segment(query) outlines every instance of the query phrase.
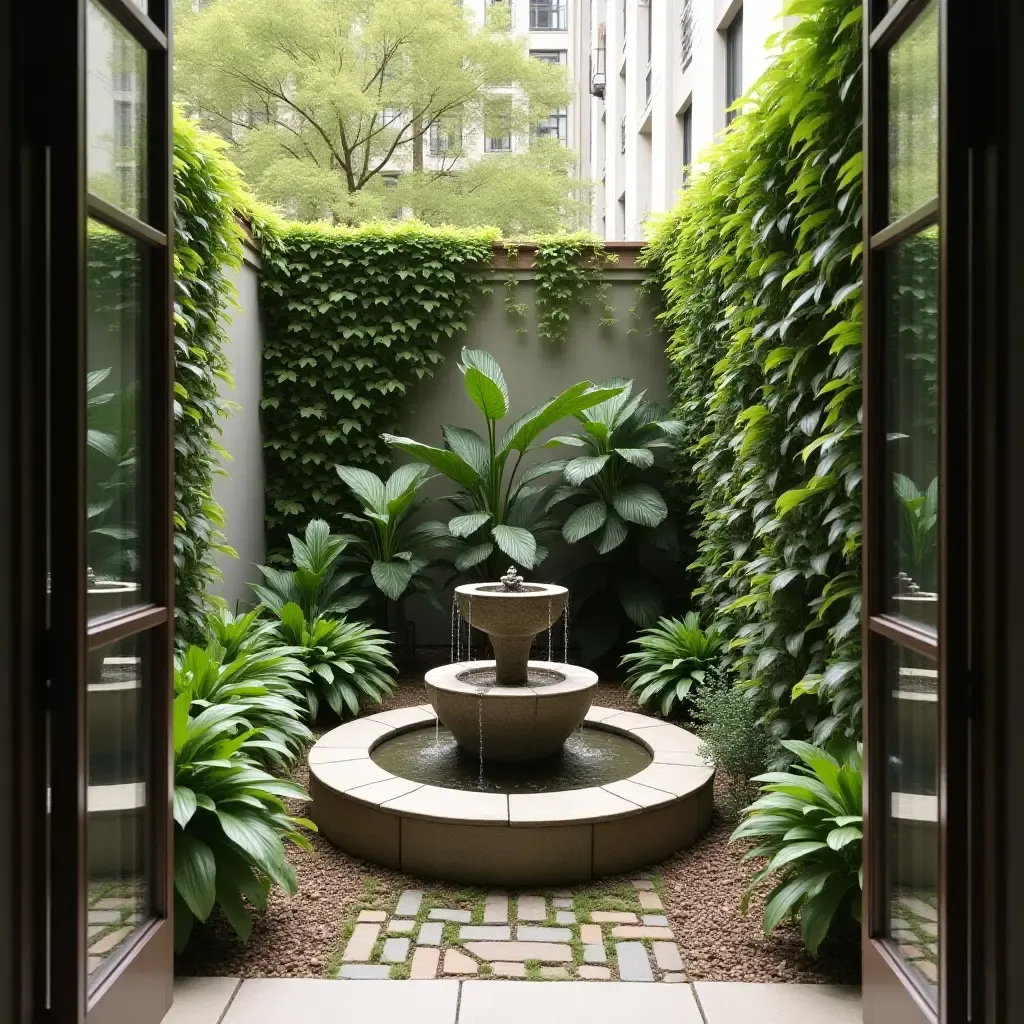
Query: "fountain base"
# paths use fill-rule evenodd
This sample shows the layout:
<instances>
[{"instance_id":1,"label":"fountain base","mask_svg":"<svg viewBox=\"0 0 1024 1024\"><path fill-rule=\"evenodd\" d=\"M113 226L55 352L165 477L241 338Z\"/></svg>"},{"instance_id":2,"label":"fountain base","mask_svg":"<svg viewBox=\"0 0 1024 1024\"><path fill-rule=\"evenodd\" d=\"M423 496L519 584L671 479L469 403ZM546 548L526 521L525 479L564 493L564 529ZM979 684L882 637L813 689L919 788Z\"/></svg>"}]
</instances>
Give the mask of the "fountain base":
<instances>
[{"instance_id":1,"label":"fountain base","mask_svg":"<svg viewBox=\"0 0 1024 1024\"><path fill-rule=\"evenodd\" d=\"M467 753L484 761L521 762L551 757L560 751L568 738L582 723L596 694L599 679L593 672L577 666L543 661L528 661L526 686L496 686L494 661L475 661L449 665L431 670L424 676L428 697L437 716L451 732L459 746Z\"/></svg>"}]
</instances>

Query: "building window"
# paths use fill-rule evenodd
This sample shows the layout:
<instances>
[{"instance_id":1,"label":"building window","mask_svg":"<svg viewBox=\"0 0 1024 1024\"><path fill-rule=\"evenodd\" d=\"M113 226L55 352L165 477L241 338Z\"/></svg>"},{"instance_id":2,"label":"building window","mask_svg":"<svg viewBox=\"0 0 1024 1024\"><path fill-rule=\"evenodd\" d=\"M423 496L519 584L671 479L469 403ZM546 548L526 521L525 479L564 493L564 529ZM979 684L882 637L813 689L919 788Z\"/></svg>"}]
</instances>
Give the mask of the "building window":
<instances>
[{"instance_id":1,"label":"building window","mask_svg":"<svg viewBox=\"0 0 1024 1024\"><path fill-rule=\"evenodd\" d=\"M499 96L494 98L486 105L484 120L484 152L511 152L511 96Z\"/></svg>"},{"instance_id":2,"label":"building window","mask_svg":"<svg viewBox=\"0 0 1024 1024\"><path fill-rule=\"evenodd\" d=\"M530 56L538 60L549 63L565 66L567 63L567 50L529 50Z\"/></svg>"},{"instance_id":3,"label":"building window","mask_svg":"<svg viewBox=\"0 0 1024 1024\"><path fill-rule=\"evenodd\" d=\"M651 63L653 58L653 5L652 0L648 0L645 6L646 7L647 49L647 61L648 67Z\"/></svg>"},{"instance_id":4,"label":"building window","mask_svg":"<svg viewBox=\"0 0 1024 1024\"><path fill-rule=\"evenodd\" d=\"M530 31L567 31L567 11L566 0L530 0Z\"/></svg>"},{"instance_id":5,"label":"building window","mask_svg":"<svg viewBox=\"0 0 1024 1024\"><path fill-rule=\"evenodd\" d=\"M429 139L429 150L431 156L437 157L460 152L463 143L461 126L455 125L443 127L435 122L430 128Z\"/></svg>"},{"instance_id":6,"label":"building window","mask_svg":"<svg viewBox=\"0 0 1024 1024\"><path fill-rule=\"evenodd\" d=\"M726 125L730 125L739 112L729 107L743 95L742 51L743 31L743 13L741 7L726 32Z\"/></svg>"},{"instance_id":7,"label":"building window","mask_svg":"<svg viewBox=\"0 0 1024 1024\"><path fill-rule=\"evenodd\" d=\"M534 138L555 138L563 145L568 145L567 126L567 108L562 107L536 125L534 132Z\"/></svg>"},{"instance_id":8,"label":"building window","mask_svg":"<svg viewBox=\"0 0 1024 1024\"><path fill-rule=\"evenodd\" d=\"M399 173L385 172L381 176L384 187L391 189L398 187Z\"/></svg>"},{"instance_id":9,"label":"building window","mask_svg":"<svg viewBox=\"0 0 1024 1024\"><path fill-rule=\"evenodd\" d=\"M130 100L122 100L114 99L114 144L115 150L131 149L134 143L135 123L134 103Z\"/></svg>"},{"instance_id":10,"label":"building window","mask_svg":"<svg viewBox=\"0 0 1024 1024\"><path fill-rule=\"evenodd\" d=\"M489 0L488 5L488 10L500 9L505 12L502 16L505 20L504 27L511 32L513 19L512 14L511 0Z\"/></svg>"},{"instance_id":11,"label":"building window","mask_svg":"<svg viewBox=\"0 0 1024 1024\"><path fill-rule=\"evenodd\" d=\"M680 21L681 59L681 68L685 71L692 61L693 37L693 23L692 0L683 0Z\"/></svg>"},{"instance_id":12,"label":"building window","mask_svg":"<svg viewBox=\"0 0 1024 1024\"><path fill-rule=\"evenodd\" d=\"M690 172L690 167L692 163L692 104L684 112L682 116L682 161L683 165L682 182L684 187L689 186Z\"/></svg>"}]
</instances>

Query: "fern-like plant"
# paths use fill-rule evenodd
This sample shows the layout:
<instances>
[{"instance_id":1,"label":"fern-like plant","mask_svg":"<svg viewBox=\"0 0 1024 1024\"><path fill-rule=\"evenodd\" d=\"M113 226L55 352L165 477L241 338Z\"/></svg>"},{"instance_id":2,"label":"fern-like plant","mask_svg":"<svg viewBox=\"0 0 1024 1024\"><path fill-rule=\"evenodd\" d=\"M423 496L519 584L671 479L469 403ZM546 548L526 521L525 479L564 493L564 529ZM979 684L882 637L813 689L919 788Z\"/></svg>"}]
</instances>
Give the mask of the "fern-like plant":
<instances>
[{"instance_id":1,"label":"fern-like plant","mask_svg":"<svg viewBox=\"0 0 1024 1024\"><path fill-rule=\"evenodd\" d=\"M284 841L310 850L310 842L301 830L317 831L312 822L289 815L284 800L309 798L297 784L271 776L253 762L263 731L249 726L247 705L234 703L210 705L193 718L194 694L187 688L174 699L174 814L175 946L179 952L186 946L196 920L205 922L218 905L237 934L246 940L251 932L250 907L258 912L265 909L270 886L274 883L293 896L297 889L295 871L286 858Z\"/></svg>"},{"instance_id":2,"label":"fern-like plant","mask_svg":"<svg viewBox=\"0 0 1024 1024\"><path fill-rule=\"evenodd\" d=\"M302 685L311 720L315 720L323 699L339 717L358 714L362 697L378 704L395 689L396 670L388 649L391 645L386 632L362 622L322 618L307 620L298 604L288 603L280 612L279 635L285 643L295 648L308 669L308 677Z\"/></svg>"},{"instance_id":3,"label":"fern-like plant","mask_svg":"<svg viewBox=\"0 0 1024 1024\"><path fill-rule=\"evenodd\" d=\"M765 858L768 862L755 874L743 898L741 908L745 913L751 896L763 881L774 876L777 884L770 892L762 920L766 936L787 919L799 919L805 947L815 954L839 914L860 920L862 884L862 777L860 749L851 750L843 763L821 748L803 741L783 741L783 746L801 761L787 772L768 772L752 780L761 784L762 796L744 811L745 819L734 832L731 840L752 839L758 844L745 855L745 859Z\"/></svg>"},{"instance_id":4,"label":"fern-like plant","mask_svg":"<svg viewBox=\"0 0 1024 1024\"><path fill-rule=\"evenodd\" d=\"M661 618L655 626L641 632L630 644L638 649L623 656L620 664L629 669L625 684L641 706L652 705L664 718L685 708L695 687L704 681L707 672L716 664L721 652L720 636L716 628L702 629L697 613L690 611L683 619Z\"/></svg>"}]
</instances>

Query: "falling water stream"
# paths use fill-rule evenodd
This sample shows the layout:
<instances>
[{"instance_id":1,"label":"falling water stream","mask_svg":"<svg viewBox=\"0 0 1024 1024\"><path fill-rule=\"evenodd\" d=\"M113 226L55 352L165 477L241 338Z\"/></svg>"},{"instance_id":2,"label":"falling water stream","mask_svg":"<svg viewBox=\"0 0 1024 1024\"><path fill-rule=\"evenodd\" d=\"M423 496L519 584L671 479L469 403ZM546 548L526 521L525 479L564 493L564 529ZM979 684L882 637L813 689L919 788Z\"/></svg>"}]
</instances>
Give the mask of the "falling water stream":
<instances>
[{"instance_id":1,"label":"falling water stream","mask_svg":"<svg viewBox=\"0 0 1024 1024\"><path fill-rule=\"evenodd\" d=\"M563 629L564 651L563 662L568 665L569 641L569 606L567 601L564 607L563 618Z\"/></svg>"},{"instance_id":2,"label":"falling water stream","mask_svg":"<svg viewBox=\"0 0 1024 1024\"><path fill-rule=\"evenodd\" d=\"M478 739L479 743L478 756L479 767L478 782L478 787L481 791L485 789L484 772L483 739L482 721L483 703L482 696L478 700Z\"/></svg>"},{"instance_id":3,"label":"falling water stream","mask_svg":"<svg viewBox=\"0 0 1024 1024\"><path fill-rule=\"evenodd\" d=\"M552 626L553 626L551 614L551 600L549 597L548 602L548 613L547 615L549 622L547 633L548 644L547 657L549 664L552 660Z\"/></svg>"}]
</instances>

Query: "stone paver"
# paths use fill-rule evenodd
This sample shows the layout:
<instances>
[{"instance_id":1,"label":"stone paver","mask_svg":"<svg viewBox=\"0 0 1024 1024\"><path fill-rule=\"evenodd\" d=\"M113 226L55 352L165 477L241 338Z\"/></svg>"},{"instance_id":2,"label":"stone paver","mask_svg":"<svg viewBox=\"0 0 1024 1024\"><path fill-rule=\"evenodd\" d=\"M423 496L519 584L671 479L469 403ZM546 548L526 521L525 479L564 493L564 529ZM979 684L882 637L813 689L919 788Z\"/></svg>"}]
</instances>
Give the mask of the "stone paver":
<instances>
[{"instance_id":1,"label":"stone paver","mask_svg":"<svg viewBox=\"0 0 1024 1024\"><path fill-rule=\"evenodd\" d=\"M566 968L554 966L541 966L540 971L541 977L551 980L569 980L570 976Z\"/></svg>"},{"instance_id":2,"label":"stone paver","mask_svg":"<svg viewBox=\"0 0 1024 1024\"><path fill-rule=\"evenodd\" d=\"M470 957L456 949L447 949L444 954L443 971L445 975L476 975L478 971L478 964Z\"/></svg>"},{"instance_id":3,"label":"stone paver","mask_svg":"<svg viewBox=\"0 0 1024 1024\"><path fill-rule=\"evenodd\" d=\"M381 928L379 924L362 923L356 925L346 947L342 958L345 962L370 960L373 949L377 941Z\"/></svg>"},{"instance_id":4,"label":"stone paver","mask_svg":"<svg viewBox=\"0 0 1024 1024\"><path fill-rule=\"evenodd\" d=\"M584 946L583 954L583 958L586 963L595 964L604 964L607 960L605 945L601 944L589 944Z\"/></svg>"},{"instance_id":5,"label":"stone paver","mask_svg":"<svg viewBox=\"0 0 1024 1024\"><path fill-rule=\"evenodd\" d=\"M671 928L661 927L619 925L612 928L612 937L618 939L673 939L673 934Z\"/></svg>"},{"instance_id":6,"label":"stone paver","mask_svg":"<svg viewBox=\"0 0 1024 1024\"><path fill-rule=\"evenodd\" d=\"M363 923L384 923L387 919L387 915L385 911L368 910L364 910L359 912L358 922Z\"/></svg>"},{"instance_id":7,"label":"stone paver","mask_svg":"<svg viewBox=\"0 0 1024 1024\"><path fill-rule=\"evenodd\" d=\"M648 957L646 949L642 942L619 942L616 947L616 953L619 976L621 980L631 982L653 982L654 978Z\"/></svg>"},{"instance_id":8,"label":"stone paver","mask_svg":"<svg viewBox=\"0 0 1024 1024\"><path fill-rule=\"evenodd\" d=\"M561 928L518 925L516 937L519 941L530 942L570 942L572 937L571 928Z\"/></svg>"},{"instance_id":9,"label":"stone paver","mask_svg":"<svg viewBox=\"0 0 1024 1024\"><path fill-rule=\"evenodd\" d=\"M88 912L88 923L98 925L109 925L121 922L122 917L121 913L113 910L98 910L90 908Z\"/></svg>"},{"instance_id":10,"label":"stone paver","mask_svg":"<svg viewBox=\"0 0 1024 1024\"><path fill-rule=\"evenodd\" d=\"M527 974L525 963L505 962L496 962L491 964L493 976L500 977L525 978Z\"/></svg>"},{"instance_id":11,"label":"stone paver","mask_svg":"<svg viewBox=\"0 0 1024 1024\"><path fill-rule=\"evenodd\" d=\"M592 922L601 923L633 924L637 924L637 915L633 913L616 911L593 911L590 916Z\"/></svg>"},{"instance_id":12,"label":"stone paver","mask_svg":"<svg viewBox=\"0 0 1024 1024\"><path fill-rule=\"evenodd\" d=\"M389 976L390 969L387 965L367 964L346 964L341 967L340 978L350 980L386 980Z\"/></svg>"},{"instance_id":13,"label":"stone paver","mask_svg":"<svg viewBox=\"0 0 1024 1024\"><path fill-rule=\"evenodd\" d=\"M731 1024L734 1020L746 1024L774 1024L780 1020L790 1024L862 1024L860 992L855 988L828 985L709 982L697 982L694 987L709 1024Z\"/></svg>"},{"instance_id":14,"label":"stone paver","mask_svg":"<svg viewBox=\"0 0 1024 1024\"><path fill-rule=\"evenodd\" d=\"M653 883L648 879L634 879L630 882L635 890L646 890L648 891L653 890Z\"/></svg>"},{"instance_id":15,"label":"stone paver","mask_svg":"<svg viewBox=\"0 0 1024 1024\"><path fill-rule=\"evenodd\" d=\"M459 930L459 939L464 940L478 940L511 941L511 930L509 926L482 926L462 925Z\"/></svg>"},{"instance_id":16,"label":"stone paver","mask_svg":"<svg viewBox=\"0 0 1024 1024\"><path fill-rule=\"evenodd\" d=\"M552 900L552 905L557 909L571 909L573 906L573 899L566 897L557 897Z\"/></svg>"},{"instance_id":17,"label":"stone paver","mask_svg":"<svg viewBox=\"0 0 1024 1024\"><path fill-rule=\"evenodd\" d=\"M588 980L609 980L611 977L611 972L609 968L595 965L584 964L577 967L577 974L581 979Z\"/></svg>"},{"instance_id":18,"label":"stone paver","mask_svg":"<svg viewBox=\"0 0 1024 1024\"><path fill-rule=\"evenodd\" d=\"M390 938L385 941L381 955L381 961L388 963L404 963L408 957L410 942L409 938Z\"/></svg>"},{"instance_id":19,"label":"stone paver","mask_svg":"<svg viewBox=\"0 0 1024 1024\"><path fill-rule=\"evenodd\" d=\"M173 1005L161 1024L218 1024L241 983L241 979L233 977L180 977L175 979Z\"/></svg>"},{"instance_id":20,"label":"stone paver","mask_svg":"<svg viewBox=\"0 0 1024 1024\"><path fill-rule=\"evenodd\" d=\"M545 921L547 914L544 897L535 895L520 895L517 901L517 919L521 921Z\"/></svg>"},{"instance_id":21,"label":"stone paver","mask_svg":"<svg viewBox=\"0 0 1024 1024\"><path fill-rule=\"evenodd\" d=\"M512 941L514 942L472 942L466 944L466 948L480 959L495 961L515 961L524 962L530 960L552 963L567 963L572 961L572 950L568 944L540 942Z\"/></svg>"},{"instance_id":22,"label":"stone paver","mask_svg":"<svg viewBox=\"0 0 1024 1024\"><path fill-rule=\"evenodd\" d=\"M504 893L491 893L485 898L484 919L484 924L503 924L508 922L508 896Z\"/></svg>"},{"instance_id":23,"label":"stone paver","mask_svg":"<svg viewBox=\"0 0 1024 1024\"><path fill-rule=\"evenodd\" d=\"M435 921L454 922L464 924L469 924L472 919L472 912L467 910L447 909L432 909L428 915L431 920Z\"/></svg>"},{"instance_id":24,"label":"stone paver","mask_svg":"<svg viewBox=\"0 0 1024 1024\"><path fill-rule=\"evenodd\" d=\"M659 911L663 910L663 904L656 892L639 891L638 894L640 905L644 910L655 911Z\"/></svg>"},{"instance_id":25,"label":"stone paver","mask_svg":"<svg viewBox=\"0 0 1024 1024\"><path fill-rule=\"evenodd\" d=\"M652 946L657 966L665 971L678 972L684 970L677 943L665 941L655 941Z\"/></svg>"},{"instance_id":26,"label":"stone paver","mask_svg":"<svg viewBox=\"0 0 1024 1024\"><path fill-rule=\"evenodd\" d=\"M415 917L419 912L424 894L422 890L405 890L401 895L395 910L396 916L403 917Z\"/></svg>"},{"instance_id":27,"label":"stone paver","mask_svg":"<svg viewBox=\"0 0 1024 1024\"><path fill-rule=\"evenodd\" d=\"M576 916L574 912L566 910L556 911L556 923L560 925L571 925L576 923Z\"/></svg>"},{"instance_id":28,"label":"stone paver","mask_svg":"<svg viewBox=\"0 0 1024 1024\"><path fill-rule=\"evenodd\" d=\"M568 898L573 896L573 890L566 888L552 890L552 895L557 898Z\"/></svg>"},{"instance_id":29,"label":"stone paver","mask_svg":"<svg viewBox=\"0 0 1024 1024\"><path fill-rule=\"evenodd\" d=\"M436 977L440 956L440 949L428 947L421 947L414 950L409 977L413 980L423 980L432 979Z\"/></svg>"},{"instance_id":30,"label":"stone paver","mask_svg":"<svg viewBox=\"0 0 1024 1024\"><path fill-rule=\"evenodd\" d=\"M427 946L440 946L443 938L443 928L442 924L435 922L428 922L421 925L417 936L417 944Z\"/></svg>"},{"instance_id":31,"label":"stone paver","mask_svg":"<svg viewBox=\"0 0 1024 1024\"><path fill-rule=\"evenodd\" d=\"M680 973L672 973L670 974L665 974L662 980L666 983L673 983L684 984L687 980L685 975Z\"/></svg>"},{"instance_id":32,"label":"stone paver","mask_svg":"<svg viewBox=\"0 0 1024 1024\"><path fill-rule=\"evenodd\" d=\"M124 927L110 933L89 946L89 953L96 956L101 956L110 952L114 949L132 933L133 929L130 927Z\"/></svg>"},{"instance_id":33,"label":"stone paver","mask_svg":"<svg viewBox=\"0 0 1024 1024\"><path fill-rule=\"evenodd\" d=\"M580 935L581 941L585 944L597 944L603 941L601 926L592 924L585 924L580 926Z\"/></svg>"},{"instance_id":34,"label":"stone paver","mask_svg":"<svg viewBox=\"0 0 1024 1024\"><path fill-rule=\"evenodd\" d=\"M641 921L643 925L650 926L669 927L669 921L665 915L653 914L642 915Z\"/></svg>"},{"instance_id":35,"label":"stone paver","mask_svg":"<svg viewBox=\"0 0 1024 1024\"><path fill-rule=\"evenodd\" d=\"M407 935L412 933L416 928L417 922L413 920L409 920L393 919L388 925L387 931L391 934Z\"/></svg>"}]
</instances>

